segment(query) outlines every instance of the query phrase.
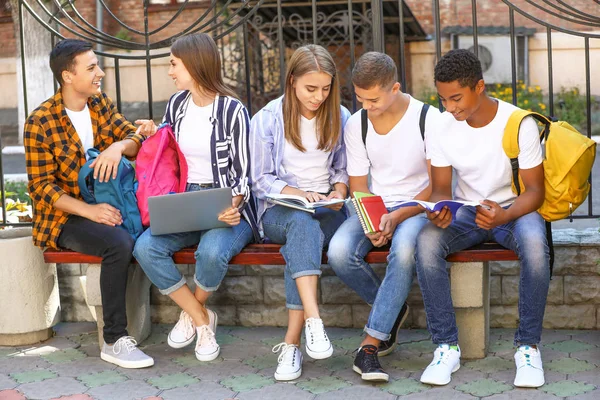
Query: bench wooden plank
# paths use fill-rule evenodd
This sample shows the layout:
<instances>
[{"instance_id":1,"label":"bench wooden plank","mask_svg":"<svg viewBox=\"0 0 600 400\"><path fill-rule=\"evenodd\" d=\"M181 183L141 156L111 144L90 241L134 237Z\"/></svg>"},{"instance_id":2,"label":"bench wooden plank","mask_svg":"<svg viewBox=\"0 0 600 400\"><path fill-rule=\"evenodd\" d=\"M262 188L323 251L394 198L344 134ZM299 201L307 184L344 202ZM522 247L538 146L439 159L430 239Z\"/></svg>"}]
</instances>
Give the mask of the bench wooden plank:
<instances>
[{"instance_id":1,"label":"bench wooden plank","mask_svg":"<svg viewBox=\"0 0 600 400\"><path fill-rule=\"evenodd\" d=\"M471 262L504 261L519 260L513 251L506 249L495 243L486 243L481 245L449 255L446 261L453 262ZM239 254L232 258L229 264L244 265L286 265L283 257L279 251L281 246L277 244L250 244ZM44 251L44 260L49 263L92 263L96 264L101 262L101 257L86 255L71 251L49 250ZM186 248L174 254L173 259L176 264L195 264L194 248ZM389 248L378 248L368 253L365 260L370 263L385 263L388 254ZM322 262L327 264L327 258L324 252Z\"/></svg>"}]
</instances>

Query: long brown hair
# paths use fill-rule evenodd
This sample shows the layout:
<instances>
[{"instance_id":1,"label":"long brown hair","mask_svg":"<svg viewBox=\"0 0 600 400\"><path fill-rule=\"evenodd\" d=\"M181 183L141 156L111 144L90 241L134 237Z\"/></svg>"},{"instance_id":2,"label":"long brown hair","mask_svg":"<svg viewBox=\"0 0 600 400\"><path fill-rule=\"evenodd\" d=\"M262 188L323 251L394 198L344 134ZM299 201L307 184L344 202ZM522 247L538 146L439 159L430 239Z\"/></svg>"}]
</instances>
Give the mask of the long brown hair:
<instances>
[{"instance_id":1,"label":"long brown hair","mask_svg":"<svg viewBox=\"0 0 600 400\"><path fill-rule=\"evenodd\" d=\"M285 137L292 145L302 152L306 150L301 142L300 127L301 106L293 88L293 80L312 72L324 72L332 77L330 93L322 105L316 111L316 127L318 142L318 150L332 151L341 133L341 117L339 85L335 63L329 52L321 46L312 44L298 48L292 55L287 68L283 105L283 113Z\"/></svg>"},{"instance_id":2,"label":"long brown hair","mask_svg":"<svg viewBox=\"0 0 600 400\"><path fill-rule=\"evenodd\" d=\"M181 59L188 72L195 82L197 88L202 94L214 93L238 98L238 95L227 85L223 81L221 70L221 58L217 47L213 39L207 33L195 33L180 37L174 41L171 47L171 53L176 57Z\"/></svg>"}]
</instances>

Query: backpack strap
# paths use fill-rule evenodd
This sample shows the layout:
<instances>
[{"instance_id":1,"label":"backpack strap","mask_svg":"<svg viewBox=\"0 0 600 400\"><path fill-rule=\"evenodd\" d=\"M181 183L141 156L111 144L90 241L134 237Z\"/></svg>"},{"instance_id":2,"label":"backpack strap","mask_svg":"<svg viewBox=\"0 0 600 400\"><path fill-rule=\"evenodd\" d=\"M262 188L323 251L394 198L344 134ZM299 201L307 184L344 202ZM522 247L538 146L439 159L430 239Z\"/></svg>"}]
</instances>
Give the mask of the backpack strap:
<instances>
[{"instance_id":1,"label":"backpack strap","mask_svg":"<svg viewBox=\"0 0 600 400\"><path fill-rule=\"evenodd\" d=\"M425 141L425 136L424 138L425 132L425 126L426 116L428 111L430 107L430 105L426 103L424 103L421 110L420 115L419 122L419 126L422 139Z\"/></svg>"},{"instance_id":2,"label":"backpack strap","mask_svg":"<svg viewBox=\"0 0 600 400\"><path fill-rule=\"evenodd\" d=\"M80 189L81 194L85 202L89 204L96 204L96 200L89 190L87 182L87 178L93 173L93 169L90 166L100 153L96 148L90 148L87 152L89 156L89 160L81 167L78 176L78 185Z\"/></svg>"},{"instance_id":3,"label":"backpack strap","mask_svg":"<svg viewBox=\"0 0 600 400\"><path fill-rule=\"evenodd\" d=\"M361 109L361 123L362 141L366 148L366 139L368 128L368 119L367 110L365 109Z\"/></svg>"}]
</instances>

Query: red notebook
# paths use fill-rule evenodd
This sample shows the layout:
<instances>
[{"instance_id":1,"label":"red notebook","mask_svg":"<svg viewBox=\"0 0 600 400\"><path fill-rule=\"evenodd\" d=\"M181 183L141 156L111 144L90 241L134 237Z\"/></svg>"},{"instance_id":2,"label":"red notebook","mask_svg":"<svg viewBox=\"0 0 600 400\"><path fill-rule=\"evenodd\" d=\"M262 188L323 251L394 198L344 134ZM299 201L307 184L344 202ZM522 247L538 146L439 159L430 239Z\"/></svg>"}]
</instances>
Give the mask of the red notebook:
<instances>
[{"instance_id":1,"label":"red notebook","mask_svg":"<svg viewBox=\"0 0 600 400\"><path fill-rule=\"evenodd\" d=\"M370 225L375 232L380 232L380 225L382 216L388 213L387 209L381 197L379 196L360 197L360 201L364 209Z\"/></svg>"}]
</instances>

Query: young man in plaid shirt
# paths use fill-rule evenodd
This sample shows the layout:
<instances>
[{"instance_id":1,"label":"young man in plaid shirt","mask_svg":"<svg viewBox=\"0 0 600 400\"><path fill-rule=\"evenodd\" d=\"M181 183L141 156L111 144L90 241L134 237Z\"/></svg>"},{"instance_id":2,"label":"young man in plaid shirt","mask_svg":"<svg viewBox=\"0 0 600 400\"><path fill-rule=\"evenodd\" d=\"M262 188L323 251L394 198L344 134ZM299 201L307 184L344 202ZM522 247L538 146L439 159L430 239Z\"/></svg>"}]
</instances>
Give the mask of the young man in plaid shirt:
<instances>
[{"instance_id":1,"label":"young man in plaid shirt","mask_svg":"<svg viewBox=\"0 0 600 400\"><path fill-rule=\"evenodd\" d=\"M85 162L87 149L94 147L102 152L93 164L94 177L102 181L116 178L121 156L135 157L146 134L153 133L146 124L137 129L120 114L106 94L101 91L100 84L105 74L100 68L90 43L69 38L58 43L50 54L50 66L60 87L56 94L44 102L29 115L24 127L24 136L29 193L34 203L33 224L33 241L39 247L64 248L91 255L102 257L100 283L103 306L104 336L101 358L124 368L139 368L153 366L154 360L137 348L135 340L128 335L125 297L128 269L132 257L133 239L126 230L121 228L122 217L117 209L108 204L87 204L82 200L78 183L78 172Z\"/></svg>"}]
</instances>

